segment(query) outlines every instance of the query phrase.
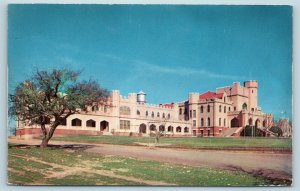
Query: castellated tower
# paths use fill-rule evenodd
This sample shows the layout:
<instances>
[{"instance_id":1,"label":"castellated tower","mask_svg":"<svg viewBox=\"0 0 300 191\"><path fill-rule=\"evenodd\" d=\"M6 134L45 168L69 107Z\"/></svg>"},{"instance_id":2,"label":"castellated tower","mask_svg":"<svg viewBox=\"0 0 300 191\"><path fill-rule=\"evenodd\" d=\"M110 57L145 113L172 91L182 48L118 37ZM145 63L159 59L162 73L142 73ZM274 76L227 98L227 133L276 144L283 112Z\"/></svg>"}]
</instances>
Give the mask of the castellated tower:
<instances>
[{"instance_id":1,"label":"castellated tower","mask_svg":"<svg viewBox=\"0 0 300 191\"><path fill-rule=\"evenodd\" d=\"M198 103L199 97L199 93L189 93L189 102L190 104L197 103Z\"/></svg>"},{"instance_id":2,"label":"castellated tower","mask_svg":"<svg viewBox=\"0 0 300 191\"><path fill-rule=\"evenodd\" d=\"M250 111L255 111L258 107L258 84L257 80L252 80L244 82L244 86L249 90L248 94L249 100L249 107Z\"/></svg>"}]
</instances>

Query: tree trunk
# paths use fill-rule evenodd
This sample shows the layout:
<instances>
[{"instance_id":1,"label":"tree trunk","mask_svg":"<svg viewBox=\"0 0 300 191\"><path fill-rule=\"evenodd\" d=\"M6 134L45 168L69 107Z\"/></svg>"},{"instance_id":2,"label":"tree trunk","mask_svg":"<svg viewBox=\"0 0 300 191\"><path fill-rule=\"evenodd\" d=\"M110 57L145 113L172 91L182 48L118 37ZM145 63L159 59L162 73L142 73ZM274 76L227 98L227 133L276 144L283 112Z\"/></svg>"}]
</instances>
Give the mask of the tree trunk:
<instances>
[{"instance_id":1,"label":"tree trunk","mask_svg":"<svg viewBox=\"0 0 300 191\"><path fill-rule=\"evenodd\" d=\"M45 127L45 125L42 125L41 127L43 134L42 143L40 145L41 148L45 148L48 147L48 143L49 141L52 137L56 128L59 124L58 122L54 122L49 131L48 133Z\"/></svg>"},{"instance_id":2,"label":"tree trunk","mask_svg":"<svg viewBox=\"0 0 300 191\"><path fill-rule=\"evenodd\" d=\"M45 124L41 124L42 136L43 134L42 139L42 143L40 145L41 148L43 148L47 147L48 143L47 138L47 130L45 126Z\"/></svg>"},{"instance_id":3,"label":"tree trunk","mask_svg":"<svg viewBox=\"0 0 300 191\"><path fill-rule=\"evenodd\" d=\"M49 139L46 138L48 137L44 137L42 140L42 143L40 145L41 148L46 148L48 145Z\"/></svg>"}]
</instances>

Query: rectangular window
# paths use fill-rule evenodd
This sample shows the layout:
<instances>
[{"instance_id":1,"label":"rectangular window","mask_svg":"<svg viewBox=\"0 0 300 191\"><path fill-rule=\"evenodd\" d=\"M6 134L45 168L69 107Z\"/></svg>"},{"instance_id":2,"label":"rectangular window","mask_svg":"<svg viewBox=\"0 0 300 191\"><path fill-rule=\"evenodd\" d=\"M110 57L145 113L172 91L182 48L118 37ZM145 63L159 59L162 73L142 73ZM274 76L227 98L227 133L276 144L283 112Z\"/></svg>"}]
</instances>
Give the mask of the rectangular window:
<instances>
[{"instance_id":1,"label":"rectangular window","mask_svg":"<svg viewBox=\"0 0 300 191\"><path fill-rule=\"evenodd\" d=\"M120 129L125 130L129 130L130 128L130 121L128 120L120 120Z\"/></svg>"},{"instance_id":2,"label":"rectangular window","mask_svg":"<svg viewBox=\"0 0 300 191\"><path fill-rule=\"evenodd\" d=\"M193 120L193 127L196 127L196 120Z\"/></svg>"},{"instance_id":3,"label":"rectangular window","mask_svg":"<svg viewBox=\"0 0 300 191\"><path fill-rule=\"evenodd\" d=\"M192 110L190 110L190 118L192 118Z\"/></svg>"},{"instance_id":4,"label":"rectangular window","mask_svg":"<svg viewBox=\"0 0 300 191\"><path fill-rule=\"evenodd\" d=\"M196 110L193 110L193 117L196 118Z\"/></svg>"}]
</instances>

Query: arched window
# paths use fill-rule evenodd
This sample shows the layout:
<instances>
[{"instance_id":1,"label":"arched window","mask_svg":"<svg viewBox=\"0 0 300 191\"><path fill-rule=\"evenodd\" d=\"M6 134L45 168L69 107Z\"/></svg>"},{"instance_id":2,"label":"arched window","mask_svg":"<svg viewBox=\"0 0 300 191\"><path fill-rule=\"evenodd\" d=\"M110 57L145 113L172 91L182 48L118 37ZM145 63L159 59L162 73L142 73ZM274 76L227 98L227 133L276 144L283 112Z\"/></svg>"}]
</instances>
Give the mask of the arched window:
<instances>
[{"instance_id":1,"label":"arched window","mask_svg":"<svg viewBox=\"0 0 300 191\"><path fill-rule=\"evenodd\" d=\"M179 113L181 116L182 112L182 108L179 109Z\"/></svg>"},{"instance_id":2,"label":"arched window","mask_svg":"<svg viewBox=\"0 0 300 191\"><path fill-rule=\"evenodd\" d=\"M154 112L152 112L151 117L154 118Z\"/></svg>"},{"instance_id":3,"label":"arched window","mask_svg":"<svg viewBox=\"0 0 300 191\"><path fill-rule=\"evenodd\" d=\"M226 97L224 97L224 102L226 102Z\"/></svg>"},{"instance_id":4,"label":"arched window","mask_svg":"<svg viewBox=\"0 0 300 191\"><path fill-rule=\"evenodd\" d=\"M208 128L210 125L210 118L208 116L207 123Z\"/></svg>"},{"instance_id":5,"label":"arched window","mask_svg":"<svg viewBox=\"0 0 300 191\"><path fill-rule=\"evenodd\" d=\"M242 106L243 111L244 110L247 110L247 104L245 102Z\"/></svg>"},{"instance_id":6,"label":"arched window","mask_svg":"<svg viewBox=\"0 0 300 191\"><path fill-rule=\"evenodd\" d=\"M221 126L221 118L219 118L219 126Z\"/></svg>"},{"instance_id":7,"label":"arched window","mask_svg":"<svg viewBox=\"0 0 300 191\"><path fill-rule=\"evenodd\" d=\"M76 118L72 120L71 123L72 126L81 126L81 122L82 122L80 119Z\"/></svg>"},{"instance_id":8,"label":"arched window","mask_svg":"<svg viewBox=\"0 0 300 191\"><path fill-rule=\"evenodd\" d=\"M181 132L181 127L179 126L177 127L176 128L176 132Z\"/></svg>"},{"instance_id":9,"label":"arched window","mask_svg":"<svg viewBox=\"0 0 300 191\"><path fill-rule=\"evenodd\" d=\"M231 111L231 107L228 107L228 111L230 112Z\"/></svg>"},{"instance_id":10,"label":"arched window","mask_svg":"<svg viewBox=\"0 0 300 191\"><path fill-rule=\"evenodd\" d=\"M104 106L104 113L108 112L107 111L107 106Z\"/></svg>"},{"instance_id":11,"label":"arched window","mask_svg":"<svg viewBox=\"0 0 300 191\"><path fill-rule=\"evenodd\" d=\"M168 119L170 119L170 114L168 114Z\"/></svg>"},{"instance_id":12,"label":"arched window","mask_svg":"<svg viewBox=\"0 0 300 191\"><path fill-rule=\"evenodd\" d=\"M224 106L224 113L226 113L226 106Z\"/></svg>"},{"instance_id":13,"label":"arched window","mask_svg":"<svg viewBox=\"0 0 300 191\"><path fill-rule=\"evenodd\" d=\"M222 110L222 108L220 104L219 106L219 112L223 111Z\"/></svg>"},{"instance_id":14,"label":"arched window","mask_svg":"<svg viewBox=\"0 0 300 191\"><path fill-rule=\"evenodd\" d=\"M204 125L204 120L205 119L201 118L201 127L205 126Z\"/></svg>"},{"instance_id":15,"label":"arched window","mask_svg":"<svg viewBox=\"0 0 300 191\"><path fill-rule=\"evenodd\" d=\"M145 114L147 118L148 115L148 111L147 110Z\"/></svg>"},{"instance_id":16,"label":"arched window","mask_svg":"<svg viewBox=\"0 0 300 191\"><path fill-rule=\"evenodd\" d=\"M165 113L163 113L162 118L165 118Z\"/></svg>"},{"instance_id":17,"label":"arched window","mask_svg":"<svg viewBox=\"0 0 300 191\"><path fill-rule=\"evenodd\" d=\"M203 113L203 106L200 107L200 112Z\"/></svg>"},{"instance_id":18,"label":"arched window","mask_svg":"<svg viewBox=\"0 0 300 191\"><path fill-rule=\"evenodd\" d=\"M226 119L224 117L223 124L224 122L224 127L226 127Z\"/></svg>"},{"instance_id":19,"label":"arched window","mask_svg":"<svg viewBox=\"0 0 300 191\"><path fill-rule=\"evenodd\" d=\"M160 117L160 113L158 111L157 116L158 117Z\"/></svg>"},{"instance_id":20,"label":"arched window","mask_svg":"<svg viewBox=\"0 0 300 191\"><path fill-rule=\"evenodd\" d=\"M208 105L207 108L207 112L210 112L210 105Z\"/></svg>"},{"instance_id":21,"label":"arched window","mask_svg":"<svg viewBox=\"0 0 300 191\"><path fill-rule=\"evenodd\" d=\"M140 111L138 109L137 111L137 115L140 115Z\"/></svg>"}]
</instances>

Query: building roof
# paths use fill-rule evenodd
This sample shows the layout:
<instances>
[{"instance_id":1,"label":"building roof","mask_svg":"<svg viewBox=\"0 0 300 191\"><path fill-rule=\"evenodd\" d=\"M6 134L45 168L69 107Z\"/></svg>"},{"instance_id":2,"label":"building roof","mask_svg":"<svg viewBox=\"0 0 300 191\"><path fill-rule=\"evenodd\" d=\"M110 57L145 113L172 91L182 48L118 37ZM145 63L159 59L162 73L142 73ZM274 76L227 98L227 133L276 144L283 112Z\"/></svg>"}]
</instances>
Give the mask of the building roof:
<instances>
[{"instance_id":1,"label":"building roof","mask_svg":"<svg viewBox=\"0 0 300 191\"><path fill-rule=\"evenodd\" d=\"M172 108L173 108L174 104L175 103L171 103L169 104L158 104L161 106Z\"/></svg>"},{"instance_id":2,"label":"building roof","mask_svg":"<svg viewBox=\"0 0 300 191\"><path fill-rule=\"evenodd\" d=\"M216 93L214 92L208 91L204 93L199 96L200 99L211 99L215 98L222 99L223 95L223 93Z\"/></svg>"},{"instance_id":3,"label":"building roof","mask_svg":"<svg viewBox=\"0 0 300 191\"><path fill-rule=\"evenodd\" d=\"M165 107L173 107L174 103L170 103L172 104L164 104Z\"/></svg>"}]
</instances>

